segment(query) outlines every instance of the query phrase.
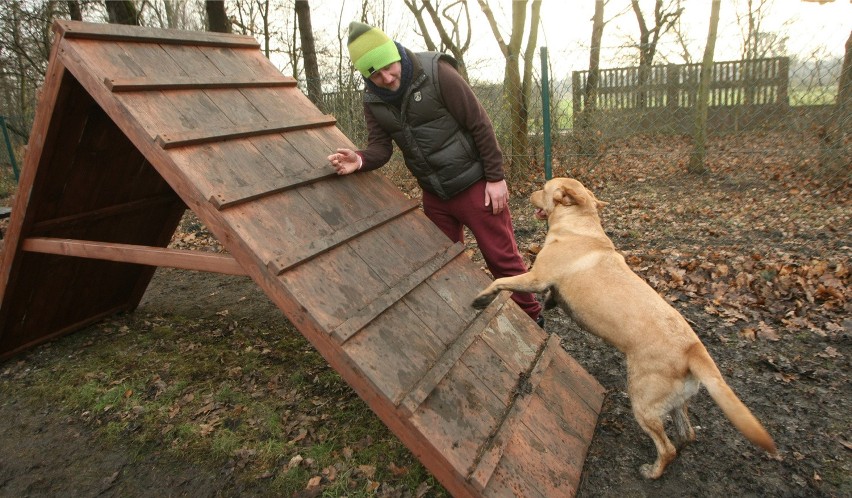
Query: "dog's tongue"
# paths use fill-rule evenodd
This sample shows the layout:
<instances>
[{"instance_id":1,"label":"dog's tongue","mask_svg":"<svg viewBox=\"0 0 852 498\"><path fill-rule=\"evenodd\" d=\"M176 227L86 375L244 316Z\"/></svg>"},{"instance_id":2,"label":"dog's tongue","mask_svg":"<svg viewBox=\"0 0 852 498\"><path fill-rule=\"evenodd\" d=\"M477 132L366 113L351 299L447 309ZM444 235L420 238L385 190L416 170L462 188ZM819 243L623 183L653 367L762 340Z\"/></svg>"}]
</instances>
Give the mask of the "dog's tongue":
<instances>
[{"instance_id":1,"label":"dog's tongue","mask_svg":"<svg viewBox=\"0 0 852 498\"><path fill-rule=\"evenodd\" d=\"M537 219L545 219L548 217L547 216L543 209L539 208L537 208L534 214Z\"/></svg>"}]
</instances>

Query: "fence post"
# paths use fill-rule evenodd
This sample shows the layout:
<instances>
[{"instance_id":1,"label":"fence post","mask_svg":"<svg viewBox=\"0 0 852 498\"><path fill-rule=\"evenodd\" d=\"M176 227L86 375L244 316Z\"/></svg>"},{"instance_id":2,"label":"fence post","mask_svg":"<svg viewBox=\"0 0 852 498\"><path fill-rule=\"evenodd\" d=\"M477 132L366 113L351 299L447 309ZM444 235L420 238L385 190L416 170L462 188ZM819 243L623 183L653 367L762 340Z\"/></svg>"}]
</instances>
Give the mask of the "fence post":
<instances>
[{"instance_id":1,"label":"fence post","mask_svg":"<svg viewBox=\"0 0 852 498\"><path fill-rule=\"evenodd\" d=\"M580 113L585 111L585 107L581 105L582 92L581 90L580 71L572 71L572 125L574 129L579 128L579 123Z\"/></svg>"},{"instance_id":2,"label":"fence post","mask_svg":"<svg viewBox=\"0 0 852 498\"><path fill-rule=\"evenodd\" d=\"M777 94L778 101L777 103L783 106L789 105L788 85L789 85L789 57L783 57L778 59L778 70L777 74L778 82L778 96Z\"/></svg>"},{"instance_id":3,"label":"fence post","mask_svg":"<svg viewBox=\"0 0 852 498\"><path fill-rule=\"evenodd\" d=\"M5 120L5 116L0 116L0 127L2 130L10 161L13 169L14 177L17 184L19 177L19 171L17 166L14 152L8 132Z\"/></svg>"},{"instance_id":4,"label":"fence post","mask_svg":"<svg viewBox=\"0 0 852 498\"><path fill-rule=\"evenodd\" d=\"M541 47L540 51L541 57L542 89L543 126L544 142L544 154L545 180L550 180L552 176L551 151L552 144L551 139L550 93L549 88L547 51L547 47Z\"/></svg>"}]
</instances>

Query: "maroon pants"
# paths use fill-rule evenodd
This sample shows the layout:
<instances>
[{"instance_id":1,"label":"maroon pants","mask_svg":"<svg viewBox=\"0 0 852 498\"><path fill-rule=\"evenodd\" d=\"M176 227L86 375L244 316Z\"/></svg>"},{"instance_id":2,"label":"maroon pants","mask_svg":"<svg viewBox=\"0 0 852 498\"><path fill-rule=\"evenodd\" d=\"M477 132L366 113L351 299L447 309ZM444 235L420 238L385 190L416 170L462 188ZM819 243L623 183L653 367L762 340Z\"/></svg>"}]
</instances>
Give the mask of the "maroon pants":
<instances>
[{"instance_id":1,"label":"maroon pants","mask_svg":"<svg viewBox=\"0 0 852 498\"><path fill-rule=\"evenodd\" d=\"M448 200L443 200L431 193L424 191L423 196L424 213L454 242L464 242L464 226L468 227L474 235L479 248L490 271L495 278L518 275L528 271L519 252L514 235L511 217L508 207L498 214L493 214L491 206L484 206L486 180L482 180ZM512 298L533 320L537 319L541 312L541 305L532 293L513 293Z\"/></svg>"}]
</instances>

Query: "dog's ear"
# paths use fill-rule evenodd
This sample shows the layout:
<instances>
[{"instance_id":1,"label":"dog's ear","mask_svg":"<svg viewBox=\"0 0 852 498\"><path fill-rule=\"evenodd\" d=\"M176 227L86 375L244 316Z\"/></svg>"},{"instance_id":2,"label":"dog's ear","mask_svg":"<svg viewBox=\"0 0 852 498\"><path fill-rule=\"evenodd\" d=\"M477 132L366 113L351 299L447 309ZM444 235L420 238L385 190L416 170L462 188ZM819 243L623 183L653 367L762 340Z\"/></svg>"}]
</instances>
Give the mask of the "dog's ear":
<instances>
[{"instance_id":1,"label":"dog's ear","mask_svg":"<svg viewBox=\"0 0 852 498\"><path fill-rule=\"evenodd\" d=\"M575 205L581 205L585 203L585 197L579 194L572 188L564 186L560 186L554 191L553 196L554 203L566 206Z\"/></svg>"},{"instance_id":2,"label":"dog's ear","mask_svg":"<svg viewBox=\"0 0 852 498\"><path fill-rule=\"evenodd\" d=\"M599 211L604 207L610 204L608 202L597 199L593 192L587 189L587 191L592 200L594 201L596 209Z\"/></svg>"}]
</instances>

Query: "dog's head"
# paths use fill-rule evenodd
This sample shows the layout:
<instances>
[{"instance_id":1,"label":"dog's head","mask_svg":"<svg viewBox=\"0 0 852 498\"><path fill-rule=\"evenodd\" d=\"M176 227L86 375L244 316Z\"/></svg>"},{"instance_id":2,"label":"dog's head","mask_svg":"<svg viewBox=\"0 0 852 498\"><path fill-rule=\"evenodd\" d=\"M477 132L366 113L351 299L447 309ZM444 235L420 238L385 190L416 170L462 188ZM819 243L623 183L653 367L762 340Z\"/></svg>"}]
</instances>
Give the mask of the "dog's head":
<instances>
[{"instance_id":1,"label":"dog's head","mask_svg":"<svg viewBox=\"0 0 852 498\"><path fill-rule=\"evenodd\" d=\"M547 219L557 208L565 207L578 209L596 214L599 209L609 204L597 199L592 192L585 188L583 184L573 178L553 178L547 182L542 190L535 191L531 196L531 202L536 208L535 216L539 219Z\"/></svg>"}]
</instances>

